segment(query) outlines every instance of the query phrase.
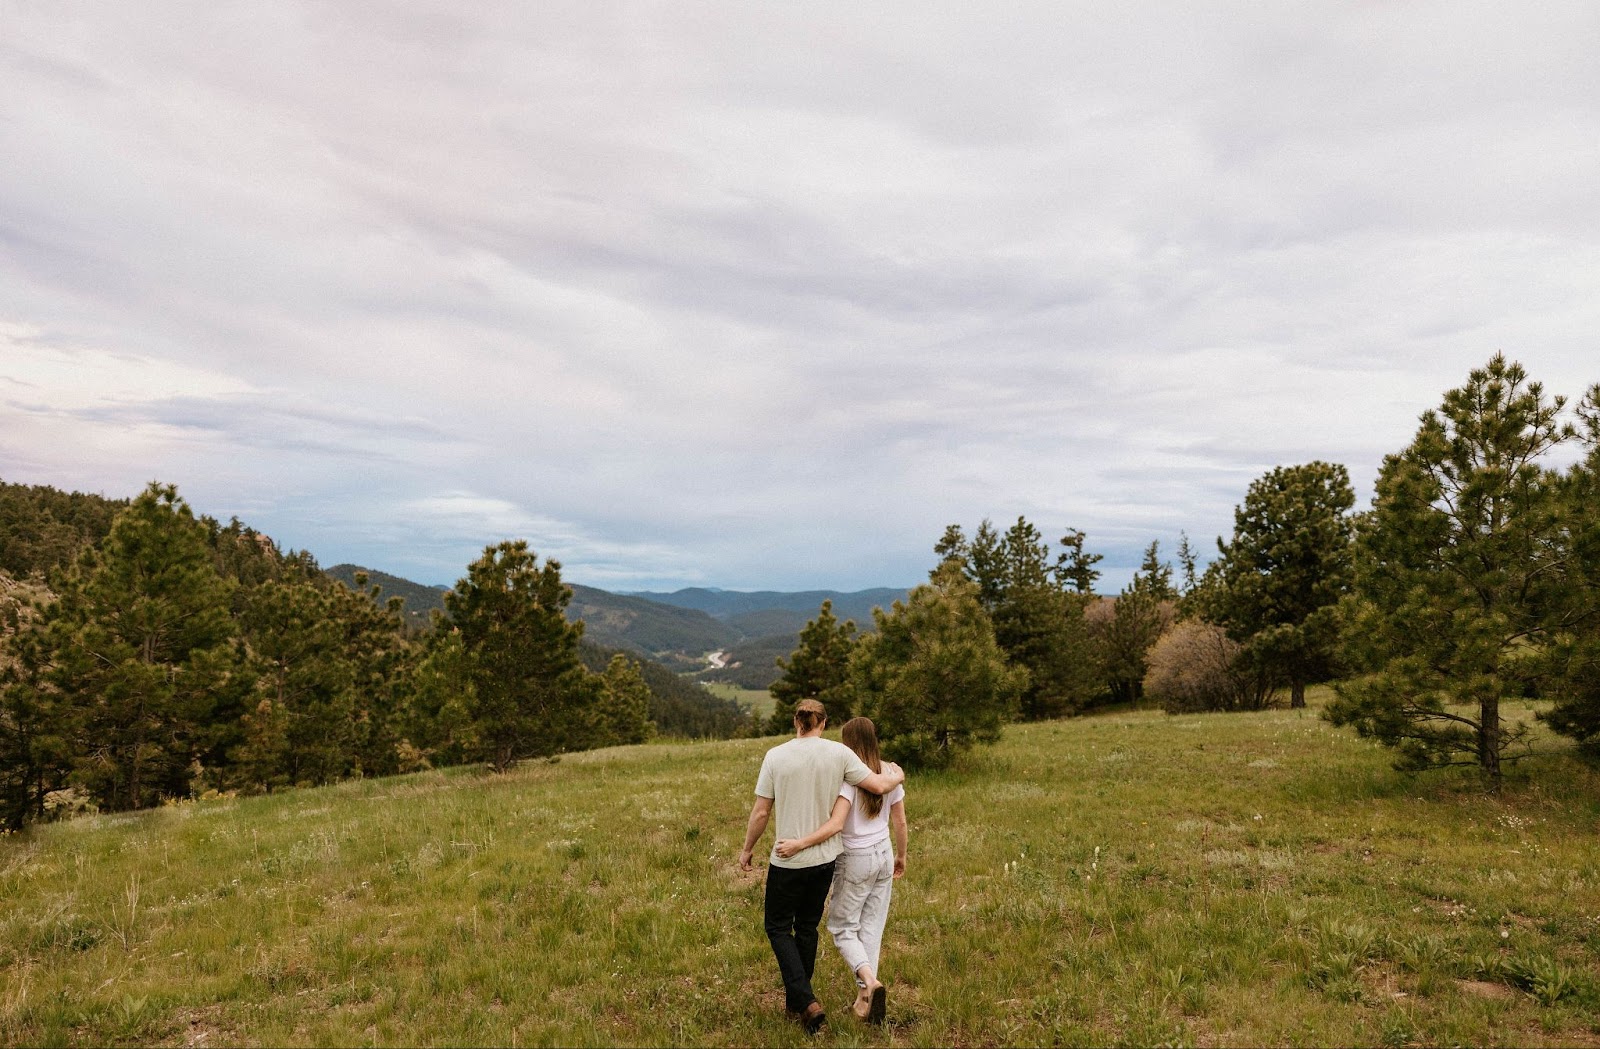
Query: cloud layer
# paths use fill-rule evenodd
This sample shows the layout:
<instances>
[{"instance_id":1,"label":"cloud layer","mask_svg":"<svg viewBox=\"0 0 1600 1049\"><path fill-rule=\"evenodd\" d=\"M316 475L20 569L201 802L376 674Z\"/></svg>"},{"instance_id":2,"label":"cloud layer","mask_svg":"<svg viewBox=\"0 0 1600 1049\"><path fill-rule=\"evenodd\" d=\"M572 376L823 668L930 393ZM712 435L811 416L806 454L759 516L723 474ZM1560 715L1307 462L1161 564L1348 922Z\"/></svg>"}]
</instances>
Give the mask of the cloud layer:
<instances>
[{"instance_id":1,"label":"cloud layer","mask_svg":"<svg viewBox=\"0 0 1600 1049\"><path fill-rule=\"evenodd\" d=\"M0 46L0 477L127 494L154 477L176 482L198 510L242 517L293 546L431 581L451 581L484 543L520 534L582 582L621 589L706 584L749 589L902 585L922 577L944 524L1026 515L1049 533L1085 528L1119 584L1145 543L1224 534L1250 480L1270 466L1319 458L1347 463L1362 487L1445 390L1501 348L1554 390L1577 393L1594 380L1600 279L1600 15L1582 2L1513 10L1490 4L1223 6L935 5L878 11L842 4L244 4L223 1L115 9L13 4Z\"/></svg>"}]
</instances>

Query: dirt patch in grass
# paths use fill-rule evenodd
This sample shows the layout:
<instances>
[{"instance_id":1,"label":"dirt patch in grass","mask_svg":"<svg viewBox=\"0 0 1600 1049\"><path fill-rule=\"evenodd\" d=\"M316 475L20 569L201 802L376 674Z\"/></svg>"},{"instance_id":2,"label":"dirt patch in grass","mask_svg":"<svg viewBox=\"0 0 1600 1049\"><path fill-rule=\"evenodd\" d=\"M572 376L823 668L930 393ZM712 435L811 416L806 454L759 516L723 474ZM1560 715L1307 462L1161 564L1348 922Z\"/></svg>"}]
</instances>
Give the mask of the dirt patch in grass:
<instances>
[{"instance_id":1,"label":"dirt patch in grass","mask_svg":"<svg viewBox=\"0 0 1600 1049\"><path fill-rule=\"evenodd\" d=\"M1455 983L1462 992L1468 995L1481 998L1497 1000L1508 1000L1516 997L1517 992L1512 988L1504 984L1490 981L1457 979Z\"/></svg>"}]
</instances>

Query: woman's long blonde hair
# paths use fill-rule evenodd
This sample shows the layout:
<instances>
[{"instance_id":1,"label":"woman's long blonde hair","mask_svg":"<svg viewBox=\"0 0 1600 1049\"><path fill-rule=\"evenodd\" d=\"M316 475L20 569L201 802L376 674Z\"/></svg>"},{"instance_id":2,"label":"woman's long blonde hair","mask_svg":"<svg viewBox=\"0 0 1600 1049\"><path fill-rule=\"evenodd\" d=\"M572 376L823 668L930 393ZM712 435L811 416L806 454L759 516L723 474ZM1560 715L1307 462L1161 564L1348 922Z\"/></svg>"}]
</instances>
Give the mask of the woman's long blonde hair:
<instances>
[{"instance_id":1,"label":"woman's long blonde hair","mask_svg":"<svg viewBox=\"0 0 1600 1049\"><path fill-rule=\"evenodd\" d=\"M842 742L853 750L874 773L881 773L882 765L879 743L874 723L867 717L855 717L845 723L841 732ZM876 817L882 810L884 800L883 796L858 787L858 803L864 815L870 819Z\"/></svg>"}]
</instances>

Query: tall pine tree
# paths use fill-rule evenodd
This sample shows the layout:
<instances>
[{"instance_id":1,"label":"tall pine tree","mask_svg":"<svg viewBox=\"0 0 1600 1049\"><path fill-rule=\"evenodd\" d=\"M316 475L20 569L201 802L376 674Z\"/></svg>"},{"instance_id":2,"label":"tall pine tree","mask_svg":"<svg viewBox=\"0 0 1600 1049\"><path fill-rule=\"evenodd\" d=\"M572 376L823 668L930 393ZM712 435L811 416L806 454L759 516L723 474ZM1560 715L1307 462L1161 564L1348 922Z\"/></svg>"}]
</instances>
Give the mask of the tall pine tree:
<instances>
[{"instance_id":1,"label":"tall pine tree","mask_svg":"<svg viewBox=\"0 0 1600 1049\"><path fill-rule=\"evenodd\" d=\"M218 726L236 723L235 711L219 710L219 700L231 694L234 663L229 599L232 587L213 567L205 531L172 485L152 484L118 516L100 547L86 555L66 580L58 602L50 609L45 630L49 681L62 698L63 716L76 741L74 779L88 787L104 809L138 808L189 792L193 766L216 747Z\"/></svg>"},{"instance_id":2,"label":"tall pine tree","mask_svg":"<svg viewBox=\"0 0 1600 1049\"><path fill-rule=\"evenodd\" d=\"M1355 500L1345 466L1316 461L1307 464L1275 468L1252 483L1242 504L1236 508L1232 542L1220 543L1215 585L1208 587L1196 602L1203 617L1226 628L1234 641L1246 647L1243 654L1276 680L1289 682L1292 708L1304 708L1306 683L1328 675L1337 643L1337 603L1349 587L1352 526L1348 513Z\"/></svg>"},{"instance_id":3,"label":"tall pine tree","mask_svg":"<svg viewBox=\"0 0 1600 1049\"><path fill-rule=\"evenodd\" d=\"M889 612L874 610L876 631L861 638L851 659L851 675L861 712L874 719L888 755L913 765L943 766L973 745L998 740L1003 724L1016 714L1019 696L1028 681L1026 671L1012 666L995 641L991 625L978 600L977 586L963 574L958 562L945 561L928 584L915 588L904 603L897 601Z\"/></svg>"},{"instance_id":4,"label":"tall pine tree","mask_svg":"<svg viewBox=\"0 0 1600 1049\"><path fill-rule=\"evenodd\" d=\"M816 698L825 705L832 723L841 725L853 715L848 669L849 661L856 639L856 625L853 620L840 621L833 612L831 600L824 599L816 618L808 622L800 634L799 645L787 659L780 657L776 663L783 673L770 689L775 705L767 727L769 733L782 734L791 732L795 706L801 699Z\"/></svg>"},{"instance_id":5,"label":"tall pine tree","mask_svg":"<svg viewBox=\"0 0 1600 1049\"><path fill-rule=\"evenodd\" d=\"M1504 721L1501 700L1537 694L1552 671L1550 613L1564 601L1571 540L1563 510L1561 476L1545 463L1550 452L1577 434L1559 418L1564 398L1548 398L1519 365L1498 354L1485 367L1471 372L1467 384L1446 394L1441 409L1424 413L1418 433L1407 449L1387 457L1379 474L1374 508L1357 530L1354 602L1346 636L1347 648L1371 671L1338 686L1338 699L1325 711L1330 720L1397 748L1402 769L1467 763L1481 769L1491 789L1499 790L1503 763L1526 736L1526 726Z\"/></svg>"},{"instance_id":6,"label":"tall pine tree","mask_svg":"<svg viewBox=\"0 0 1600 1049\"><path fill-rule=\"evenodd\" d=\"M598 681L582 664L578 649L583 624L567 622L564 613L573 593L561 581L559 562L547 559L541 567L525 541L517 540L490 545L445 598L452 625L459 635L461 657L470 685L466 692L473 724L476 755L499 772L526 758L544 756L586 745L590 730L588 721L599 692Z\"/></svg>"}]
</instances>

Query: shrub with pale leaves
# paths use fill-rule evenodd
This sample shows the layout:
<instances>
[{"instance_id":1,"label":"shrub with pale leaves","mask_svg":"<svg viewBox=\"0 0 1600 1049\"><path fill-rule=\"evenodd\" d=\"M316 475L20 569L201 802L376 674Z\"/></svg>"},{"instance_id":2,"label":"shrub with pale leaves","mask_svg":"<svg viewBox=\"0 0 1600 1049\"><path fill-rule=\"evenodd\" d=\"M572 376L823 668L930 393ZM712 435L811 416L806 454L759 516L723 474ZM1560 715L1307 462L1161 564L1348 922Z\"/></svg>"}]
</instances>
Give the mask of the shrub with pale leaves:
<instances>
[{"instance_id":1,"label":"shrub with pale leaves","mask_svg":"<svg viewBox=\"0 0 1600 1049\"><path fill-rule=\"evenodd\" d=\"M1243 656L1241 646L1228 637L1222 627L1197 620L1183 620L1164 633L1150 651L1144 686L1146 694L1159 702L1168 713L1210 711L1259 710L1271 705L1275 689L1270 681Z\"/></svg>"}]
</instances>

